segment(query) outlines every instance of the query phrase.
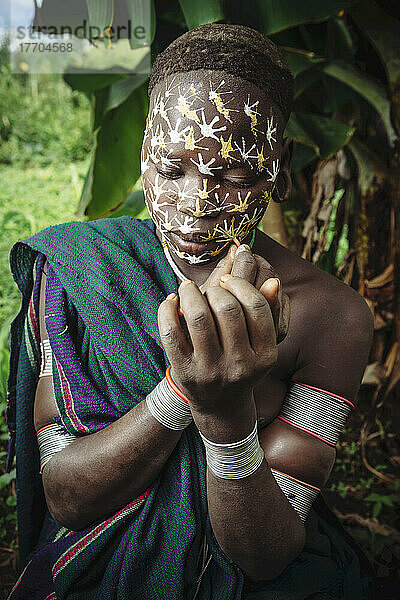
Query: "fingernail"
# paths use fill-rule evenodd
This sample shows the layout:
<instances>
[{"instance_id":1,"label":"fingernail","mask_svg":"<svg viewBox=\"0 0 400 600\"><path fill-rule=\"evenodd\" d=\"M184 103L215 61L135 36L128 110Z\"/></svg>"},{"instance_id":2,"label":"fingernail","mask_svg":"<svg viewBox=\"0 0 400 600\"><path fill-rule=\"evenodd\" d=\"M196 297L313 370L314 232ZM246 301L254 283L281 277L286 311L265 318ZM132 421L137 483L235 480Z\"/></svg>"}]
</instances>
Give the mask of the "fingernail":
<instances>
[{"instance_id":1,"label":"fingernail","mask_svg":"<svg viewBox=\"0 0 400 600\"><path fill-rule=\"evenodd\" d=\"M280 290L281 286L281 282L279 278L275 277L276 280L278 284L278 291Z\"/></svg>"},{"instance_id":2,"label":"fingernail","mask_svg":"<svg viewBox=\"0 0 400 600\"><path fill-rule=\"evenodd\" d=\"M249 246L246 244L242 244L237 248L236 253L237 253L245 251L249 251L251 250Z\"/></svg>"},{"instance_id":3,"label":"fingernail","mask_svg":"<svg viewBox=\"0 0 400 600\"><path fill-rule=\"evenodd\" d=\"M228 280L233 277L231 274L225 274L220 277L220 281L224 282Z\"/></svg>"},{"instance_id":4,"label":"fingernail","mask_svg":"<svg viewBox=\"0 0 400 600\"><path fill-rule=\"evenodd\" d=\"M181 288L185 286L190 283L195 283L191 280L187 279L188 280L183 280L185 281L181 282L180 287Z\"/></svg>"},{"instance_id":5,"label":"fingernail","mask_svg":"<svg viewBox=\"0 0 400 600\"><path fill-rule=\"evenodd\" d=\"M177 297L177 294L175 293L170 293L166 298L167 300L171 300Z\"/></svg>"}]
</instances>

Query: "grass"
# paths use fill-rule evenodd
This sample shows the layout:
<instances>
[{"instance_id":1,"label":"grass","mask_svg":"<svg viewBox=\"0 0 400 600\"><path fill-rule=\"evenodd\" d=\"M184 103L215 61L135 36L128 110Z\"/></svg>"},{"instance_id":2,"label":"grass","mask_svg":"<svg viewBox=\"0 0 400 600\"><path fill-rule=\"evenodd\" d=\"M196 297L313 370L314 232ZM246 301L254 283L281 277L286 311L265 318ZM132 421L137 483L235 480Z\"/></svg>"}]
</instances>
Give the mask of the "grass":
<instances>
[{"instance_id":1,"label":"grass","mask_svg":"<svg viewBox=\"0 0 400 600\"><path fill-rule=\"evenodd\" d=\"M5 464L8 434L4 416L6 405L6 386L9 364L9 328L11 321L19 311L21 295L12 278L9 267L9 253L12 245L19 239L23 239L46 227L58 223L77 219L74 215L89 160L80 162L44 166L0 165L0 180L8 184L0 190L0 580L4 580L0 586L0 590L9 592L17 577L17 554L15 476L15 466L10 473L5 473Z\"/></svg>"},{"instance_id":2,"label":"grass","mask_svg":"<svg viewBox=\"0 0 400 600\"><path fill-rule=\"evenodd\" d=\"M9 254L12 244L18 240L27 237L48 226L64 221L77 220L73 213L76 209L83 180L88 164L87 160L82 162L41 167L30 167L22 168L18 165L0 166L0 180L7 181L7 186L0 191L0 229L1 233L0 244L0 324L8 322L15 312L20 299L20 293L11 276L9 268Z\"/></svg>"}]
</instances>

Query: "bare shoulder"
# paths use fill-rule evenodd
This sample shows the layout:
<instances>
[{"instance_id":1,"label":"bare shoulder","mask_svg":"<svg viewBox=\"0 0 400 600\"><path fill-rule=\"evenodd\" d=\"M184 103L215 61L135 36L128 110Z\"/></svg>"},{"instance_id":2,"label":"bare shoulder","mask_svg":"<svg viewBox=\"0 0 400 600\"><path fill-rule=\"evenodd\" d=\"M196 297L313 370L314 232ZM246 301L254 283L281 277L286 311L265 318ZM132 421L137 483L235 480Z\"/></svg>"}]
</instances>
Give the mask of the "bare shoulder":
<instances>
[{"instance_id":1,"label":"bare shoulder","mask_svg":"<svg viewBox=\"0 0 400 600\"><path fill-rule=\"evenodd\" d=\"M366 302L358 292L344 283L334 276L327 273L308 261L303 259L295 253L276 242L261 232L259 234L257 247L254 247L254 251L270 262L281 280L284 290L295 304L292 308L298 308L304 318L308 313L317 325L336 326L338 319L350 319L354 325L354 319L369 329L373 326L373 317Z\"/></svg>"},{"instance_id":2,"label":"bare shoulder","mask_svg":"<svg viewBox=\"0 0 400 600\"><path fill-rule=\"evenodd\" d=\"M284 349L290 347L292 356L297 353L293 373L299 381L320 387L348 398L355 397L367 362L373 334L373 319L370 309L360 294L336 278L290 251L260 232L257 247L253 250L270 262L281 279L283 289L290 297L291 315L289 334L282 344Z\"/></svg>"}]
</instances>

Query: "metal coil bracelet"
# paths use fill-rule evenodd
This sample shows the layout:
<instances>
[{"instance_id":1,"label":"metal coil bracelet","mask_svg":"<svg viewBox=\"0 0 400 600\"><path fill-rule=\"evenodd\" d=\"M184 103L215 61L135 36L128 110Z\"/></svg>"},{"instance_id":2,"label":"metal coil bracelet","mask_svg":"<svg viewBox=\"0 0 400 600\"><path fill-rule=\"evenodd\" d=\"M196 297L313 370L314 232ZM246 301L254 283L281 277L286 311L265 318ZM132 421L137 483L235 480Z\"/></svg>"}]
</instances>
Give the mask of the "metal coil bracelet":
<instances>
[{"instance_id":1,"label":"metal coil bracelet","mask_svg":"<svg viewBox=\"0 0 400 600\"><path fill-rule=\"evenodd\" d=\"M73 441L79 437L69 433L62 427L56 423L52 423L43 427L37 431L37 435L40 457L40 473L42 473L44 467L54 454L62 450Z\"/></svg>"},{"instance_id":2,"label":"metal coil bracelet","mask_svg":"<svg viewBox=\"0 0 400 600\"><path fill-rule=\"evenodd\" d=\"M284 494L292 506L298 513L302 521L305 521L314 501L320 492L320 489L312 485L295 478L294 477L271 468L271 471L276 481Z\"/></svg>"},{"instance_id":3,"label":"metal coil bracelet","mask_svg":"<svg viewBox=\"0 0 400 600\"><path fill-rule=\"evenodd\" d=\"M39 377L46 376L52 376L52 357L53 353L51 348L49 339L43 339L41 342L41 368Z\"/></svg>"},{"instance_id":4,"label":"metal coil bracelet","mask_svg":"<svg viewBox=\"0 0 400 600\"><path fill-rule=\"evenodd\" d=\"M146 403L149 410L153 417L166 427L177 431L185 429L192 421L192 415L188 401L173 381L170 372L170 366L166 370L166 375L146 397Z\"/></svg>"},{"instance_id":5,"label":"metal coil bracelet","mask_svg":"<svg viewBox=\"0 0 400 600\"><path fill-rule=\"evenodd\" d=\"M329 392L304 384L296 382L290 386L289 390L285 398L280 412L278 416L279 419L312 435L331 446L336 446L341 431L346 421L348 415L354 406L350 401Z\"/></svg>"},{"instance_id":6,"label":"metal coil bracelet","mask_svg":"<svg viewBox=\"0 0 400 600\"><path fill-rule=\"evenodd\" d=\"M199 433L204 443L206 452L206 461L211 471L217 476L226 479L238 479L246 477L255 472L260 466L264 458L264 452L260 445L257 430L257 420L253 430L245 439L236 442L228 443L216 443L209 440L199 431Z\"/></svg>"}]
</instances>

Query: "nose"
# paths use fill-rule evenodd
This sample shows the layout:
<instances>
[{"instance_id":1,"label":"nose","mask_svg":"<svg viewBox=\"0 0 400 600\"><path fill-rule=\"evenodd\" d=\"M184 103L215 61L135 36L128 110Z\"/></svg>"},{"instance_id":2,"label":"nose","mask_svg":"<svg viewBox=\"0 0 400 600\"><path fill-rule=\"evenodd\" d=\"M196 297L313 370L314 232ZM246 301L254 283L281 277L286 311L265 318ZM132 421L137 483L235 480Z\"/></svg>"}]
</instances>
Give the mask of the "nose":
<instances>
[{"instance_id":1,"label":"nose","mask_svg":"<svg viewBox=\"0 0 400 600\"><path fill-rule=\"evenodd\" d=\"M218 200L217 191L221 186L211 178L204 177L200 178L196 178L188 181L179 189L178 194L177 209L183 213L197 218L217 216L221 210L218 204Z\"/></svg>"}]
</instances>

